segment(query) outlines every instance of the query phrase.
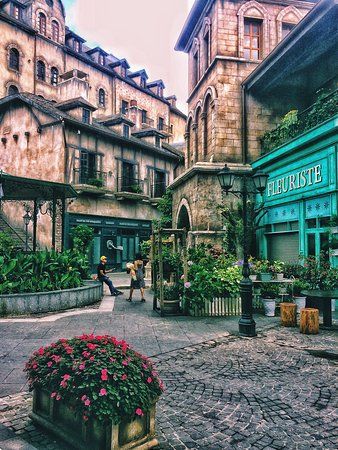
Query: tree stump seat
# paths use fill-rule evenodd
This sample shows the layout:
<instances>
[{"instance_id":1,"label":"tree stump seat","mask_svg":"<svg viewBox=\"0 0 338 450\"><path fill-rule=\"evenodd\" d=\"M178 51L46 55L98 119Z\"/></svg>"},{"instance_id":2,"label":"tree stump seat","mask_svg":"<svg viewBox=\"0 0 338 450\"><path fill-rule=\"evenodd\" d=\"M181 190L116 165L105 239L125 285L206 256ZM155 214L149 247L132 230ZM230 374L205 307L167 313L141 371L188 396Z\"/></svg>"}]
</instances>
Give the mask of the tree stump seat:
<instances>
[{"instance_id":1,"label":"tree stump seat","mask_svg":"<svg viewBox=\"0 0 338 450\"><path fill-rule=\"evenodd\" d=\"M297 305L293 303L289 303L283 302L284 303L280 303L281 325L285 327L296 327L297 325Z\"/></svg>"},{"instance_id":2,"label":"tree stump seat","mask_svg":"<svg viewBox=\"0 0 338 450\"><path fill-rule=\"evenodd\" d=\"M318 334L319 330L319 310L315 308L302 308L300 312L300 332L303 334Z\"/></svg>"}]
</instances>

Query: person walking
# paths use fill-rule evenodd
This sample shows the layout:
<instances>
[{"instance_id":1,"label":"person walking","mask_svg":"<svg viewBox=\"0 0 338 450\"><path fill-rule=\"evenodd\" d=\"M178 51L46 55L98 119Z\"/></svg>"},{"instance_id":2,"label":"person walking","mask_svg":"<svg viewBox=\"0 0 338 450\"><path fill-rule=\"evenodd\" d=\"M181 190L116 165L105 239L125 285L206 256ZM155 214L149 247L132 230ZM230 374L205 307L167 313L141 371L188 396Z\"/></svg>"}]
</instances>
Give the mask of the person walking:
<instances>
[{"instance_id":1,"label":"person walking","mask_svg":"<svg viewBox=\"0 0 338 450\"><path fill-rule=\"evenodd\" d=\"M144 275L144 263L141 254L137 253L134 263L128 263L126 268L130 271L131 279L130 292L129 297L127 301L131 302L134 290L135 289L140 289L141 295L141 302L145 302L144 293L145 286Z\"/></svg>"},{"instance_id":2,"label":"person walking","mask_svg":"<svg viewBox=\"0 0 338 450\"><path fill-rule=\"evenodd\" d=\"M122 294L124 293L120 291L115 288L112 281L106 274L108 273L112 273L114 269L107 270L106 267L107 259L105 256L101 256L99 265L97 267L97 274L98 280L105 283L109 287L110 293L113 296L117 296Z\"/></svg>"}]
</instances>

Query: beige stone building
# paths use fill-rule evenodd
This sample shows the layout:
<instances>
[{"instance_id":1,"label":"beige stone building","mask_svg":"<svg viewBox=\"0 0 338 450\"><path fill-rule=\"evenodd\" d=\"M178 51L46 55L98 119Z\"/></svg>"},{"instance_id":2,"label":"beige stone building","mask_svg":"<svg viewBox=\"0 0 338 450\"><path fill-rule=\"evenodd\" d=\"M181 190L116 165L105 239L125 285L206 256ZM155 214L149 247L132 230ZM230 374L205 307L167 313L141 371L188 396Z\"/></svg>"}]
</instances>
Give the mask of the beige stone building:
<instances>
[{"instance_id":1,"label":"beige stone building","mask_svg":"<svg viewBox=\"0 0 338 450\"><path fill-rule=\"evenodd\" d=\"M186 147L185 170L172 184L174 191L174 225L188 227L198 239L215 238L222 235L222 219L216 208L222 201L222 196L216 175L225 163L235 168L246 166L259 156L259 146L251 146L249 152L246 145L247 141L242 131L244 122L243 118L246 108L242 83L247 77L309 11L316 1L284 0L279 1L271 0L196 0L182 30L176 45L176 50L187 53L189 72L188 115L186 131ZM261 135L265 125L264 118L266 114L271 127L271 110L267 111L261 108L258 122L260 129L253 123L248 124L249 129L254 128L256 135Z\"/></svg>"},{"instance_id":2,"label":"beige stone building","mask_svg":"<svg viewBox=\"0 0 338 450\"><path fill-rule=\"evenodd\" d=\"M165 97L163 80L149 81L145 69L133 73L126 59L120 59L98 47L89 49L82 37L74 33L66 26L64 6L60 0L2 0L0 4L0 96L1 100L0 131L0 169L8 174L72 184L80 196L67 207L67 226L63 234L66 240L70 228L76 224L87 223L95 229L93 262L104 252L119 267L134 257L142 240L148 238L151 230L151 220L157 217L156 205L166 188L180 172L185 157L180 149L184 143L186 117L176 106L176 96ZM21 226L23 212L3 203L2 211L10 225ZM51 246L48 221L45 216L40 216L38 238L41 247ZM115 250L119 246L124 247L122 252Z\"/></svg>"}]
</instances>

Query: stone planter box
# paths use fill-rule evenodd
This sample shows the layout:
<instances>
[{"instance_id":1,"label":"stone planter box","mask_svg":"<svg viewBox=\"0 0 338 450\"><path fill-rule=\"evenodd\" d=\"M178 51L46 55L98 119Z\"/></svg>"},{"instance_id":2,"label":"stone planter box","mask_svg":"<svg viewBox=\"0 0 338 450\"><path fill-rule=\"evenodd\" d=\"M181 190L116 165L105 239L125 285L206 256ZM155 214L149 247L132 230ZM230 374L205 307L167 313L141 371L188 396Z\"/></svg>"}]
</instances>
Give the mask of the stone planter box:
<instances>
[{"instance_id":1,"label":"stone planter box","mask_svg":"<svg viewBox=\"0 0 338 450\"><path fill-rule=\"evenodd\" d=\"M13 314L31 314L58 311L89 305L97 302L102 298L103 292L102 283L95 281L89 280L84 282L84 286L78 288L47 292L0 295L0 309L2 315Z\"/></svg>"},{"instance_id":2,"label":"stone planter box","mask_svg":"<svg viewBox=\"0 0 338 450\"><path fill-rule=\"evenodd\" d=\"M33 410L30 416L32 420L50 432L56 435L76 449L81 450L125 450L134 449L143 450L152 448L158 445L158 441L155 437L155 404L150 411L143 416L132 420L128 419L115 426L112 422L101 422L95 419L90 419L85 423L80 415L76 415L69 404L61 400L60 401L50 398L50 393L45 390L33 390Z\"/></svg>"}]
</instances>

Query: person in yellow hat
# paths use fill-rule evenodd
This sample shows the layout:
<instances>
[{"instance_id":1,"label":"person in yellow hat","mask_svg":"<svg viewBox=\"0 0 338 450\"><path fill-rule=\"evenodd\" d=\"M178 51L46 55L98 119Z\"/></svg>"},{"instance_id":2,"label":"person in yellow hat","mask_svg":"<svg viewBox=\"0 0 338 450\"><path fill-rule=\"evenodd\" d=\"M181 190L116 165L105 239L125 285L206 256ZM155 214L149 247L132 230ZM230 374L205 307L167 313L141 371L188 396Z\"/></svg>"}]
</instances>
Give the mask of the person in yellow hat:
<instances>
[{"instance_id":1,"label":"person in yellow hat","mask_svg":"<svg viewBox=\"0 0 338 450\"><path fill-rule=\"evenodd\" d=\"M110 292L111 296L117 296L122 294L124 293L120 291L115 288L112 281L106 274L108 273L112 273L114 269L107 270L106 267L107 262L107 258L105 256L101 256L99 265L97 267L97 277L99 281L103 282L108 285Z\"/></svg>"}]
</instances>

